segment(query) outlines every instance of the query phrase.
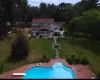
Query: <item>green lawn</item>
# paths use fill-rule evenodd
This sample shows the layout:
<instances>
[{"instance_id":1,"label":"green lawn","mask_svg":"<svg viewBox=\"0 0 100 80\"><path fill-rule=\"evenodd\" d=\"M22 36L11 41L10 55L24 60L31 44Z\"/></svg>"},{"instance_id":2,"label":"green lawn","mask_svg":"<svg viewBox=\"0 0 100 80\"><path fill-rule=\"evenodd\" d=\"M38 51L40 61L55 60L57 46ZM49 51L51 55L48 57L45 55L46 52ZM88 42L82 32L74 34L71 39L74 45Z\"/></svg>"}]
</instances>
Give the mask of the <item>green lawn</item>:
<instances>
[{"instance_id":1,"label":"green lawn","mask_svg":"<svg viewBox=\"0 0 100 80\"><path fill-rule=\"evenodd\" d=\"M64 58L66 58L66 56L68 56L72 54L76 54L80 52L84 52L84 56L85 55L89 58L90 64L90 65L95 73L96 73L100 72L100 46L99 46L96 44L91 43L90 41L85 39L79 38L70 38L72 37L68 38L65 40L63 40L59 42L61 45L60 56Z\"/></svg>"},{"instance_id":2,"label":"green lawn","mask_svg":"<svg viewBox=\"0 0 100 80\"><path fill-rule=\"evenodd\" d=\"M7 61L8 56L9 58L10 52L8 52L12 49L10 48L11 46L12 41L16 38L15 33L13 37L11 38L13 39L3 40L5 41L0 41L1 46L0 47L0 62L3 62L4 66L4 71L3 72L9 71L18 67L24 65L28 64L33 63L34 60L39 59L43 56L41 55L44 54L44 53L49 55L49 57L54 58L55 56L55 52L52 48L52 45L53 41L52 40L38 39L32 38L29 42L30 51L28 56L27 60L22 61L14 63L10 62Z\"/></svg>"},{"instance_id":3,"label":"green lawn","mask_svg":"<svg viewBox=\"0 0 100 80\"><path fill-rule=\"evenodd\" d=\"M54 43L53 40L38 39L32 38L30 41L30 45L29 43L30 50L27 60L26 60L19 62L13 63L9 62L8 63L6 59L7 59L10 54L9 51L11 50L10 47L12 42L15 38L16 36L14 35L12 39L9 39L4 41L0 41L0 61L4 63L4 72L9 71L23 65L29 64L33 62L35 60L41 58L42 54L44 53L48 54L51 58L55 58L55 50L52 49L52 43ZM57 43L60 43L61 47L60 51L59 49L60 53L60 57L62 58L66 58L66 56L68 56L72 54L76 54L80 52L84 52L85 55L89 58L90 62L90 64L94 72L96 73L100 72L100 52L99 54L100 50L100 46L99 48L100 45L94 44L92 43L88 40L81 38L72 38L70 37L65 40L61 40L60 42Z\"/></svg>"}]
</instances>

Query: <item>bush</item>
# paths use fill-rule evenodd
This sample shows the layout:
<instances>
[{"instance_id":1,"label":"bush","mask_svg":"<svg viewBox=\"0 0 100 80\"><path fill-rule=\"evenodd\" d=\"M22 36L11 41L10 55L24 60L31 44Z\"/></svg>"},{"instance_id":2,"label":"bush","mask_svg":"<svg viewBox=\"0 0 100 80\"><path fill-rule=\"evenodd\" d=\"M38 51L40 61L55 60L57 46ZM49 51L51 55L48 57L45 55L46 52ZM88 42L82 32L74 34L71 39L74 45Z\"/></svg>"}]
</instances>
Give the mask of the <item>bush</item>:
<instances>
[{"instance_id":1,"label":"bush","mask_svg":"<svg viewBox=\"0 0 100 80\"><path fill-rule=\"evenodd\" d=\"M48 55L47 54L43 54L41 61L44 62L48 62L50 59Z\"/></svg>"},{"instance_id":2,"label":"bush","mask_svg":"<svg viewBox=\"0 0 100 80\"><path fill-rule=\"evenodd\" d=\"M71 56L71 60L72 58L74 65L75 63L76 55L74 54L72 54Z\"/></svg>"},{"instance_id":3,"label":"bush","mask_svg":"<svg viewBox=\"0 0 100 80\"><path fill-rule=\"evenodd\" d=\"M83 65L89 64L89 61L87 57L82 55L82 57L77 56L77 55L74 54L72 55L67 58L66 57L66 61L70 64L85 64Z\"/></svg>"},{"instance_id":4,"label":"bush","mask_svg":"<svg viewBox=\"0 0 100 80\"><path fill-rule=\"evenodd\" d=\"M54 45L54 48L58 49L60 47L58 45Z\"/></svg>"},{"instance_id":5,"label":"bush","mask_svg":"<svg viewBox=\"0 0 100 80\"><path fill-rule=\"evenodd\" d=\"M87 57L83 57L81 60L81 64L85 64L83 65L89 64L89 59L88 61Z\"/></svg>"},{"instance_id":6,"label":"bush","mask_svg":"<svg viewBox=\"0 0 100 80\"><path fill-rule=\"evenodd\" d=\"M73 64L73 59L71 57L67 57L69 58L66 58L66 60L69 64Z\"/></svg>"},{"instance_id":7,"label":"bush","mask_svg":"<svg viewBox=\"0 0 100 80\"><path fill-rule=\"evenodd\" d=\"M3 71L4 66L2 62L0 65L0 75Z\"/></svg>"},{"instance_id":8,"label":"bush","mask_svg":"<svg viewBox=\"0 0 100 80\"><path fill-rule=\"evenodd\" d=\"M47 62L51 61L50 60L50 57L48 55L46 61Z\"/></svg>"},{"instance_id":9,"label":"bush","mask_svg":"<svg viewBox=\"0 0 100 80\"><path fill-rule=\"evenodd\" d=\"M76 57L75 62L75 64L80 64L80 60L79 57Z\"/></svg>"},{"instance_id":10,"label":"bush","mask_svg":"<svg viewBox=\"0 0 100 80\"><path fill-rule=\"evenodd\" d=\"M11 55L9 59L12 60L17 60L26 59L27 55L28 57L29 48L29 44L28 40L23 36L25 35L19 35L16 40L12 43L11 48L12 48L11 53Z\"/></svg>"},{"instance_id":11,"label":"bush","mask_svg":"<svg viewBox=\"0 0 100 80\"><path fill-rule=\"evenodd\" d=\"M41 38L44 36L40 35L40 39Z\"/></svg>"},{"instance_id":12,"label":"bush","mask_svg":"<svg viewBox=\"0 0 100 80\"><path fill-rule=\"evenodd\" d=\"M71 57L74 61L76 57L76 55L74 54L72 54Z\"/></svg>"}]
</instances>

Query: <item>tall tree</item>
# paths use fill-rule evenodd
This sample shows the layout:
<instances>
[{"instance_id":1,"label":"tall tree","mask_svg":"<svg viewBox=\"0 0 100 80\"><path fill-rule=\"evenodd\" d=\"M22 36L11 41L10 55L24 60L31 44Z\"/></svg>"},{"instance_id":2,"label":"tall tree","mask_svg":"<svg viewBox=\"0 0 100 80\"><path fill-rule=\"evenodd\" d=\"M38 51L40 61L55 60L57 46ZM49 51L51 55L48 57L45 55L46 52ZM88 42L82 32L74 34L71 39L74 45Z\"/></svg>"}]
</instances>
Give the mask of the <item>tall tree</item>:
<instances>
[{"instance_id":1,"label":"tall tree","mask_svg":"<svg viewBox=\"0 0 100 80\"><path fill-rule=\"evenodd\" d=\"M0 24L1 30L1 35L0 33L1 39L3 37L7 37L7 30L8 32L7 21L10 21L8 22L13 23L13 0L2 0L0 1L2 4L1 5L4 11L3 12L1 18L1 26Z\"/></svg>"},{"instance_id":2,"label":"tall tree","mask_svg":"<svg viewBox=\"0 0 100 80\"><path fill-rule=\"evenodd\" d=\"M64 21L65 19L65 18L61 10L58 8L55 13L54 13L52 17L53 17L55 21Z\"/></svg>"},{"instance_id":3,"label":"tall tree","mask_svg":"<svg viewBox=\"0 0 100 80\"><path fill-rule=\"evenodd\" d=\"M38 8L40 8L40 12L41 14L40 15L44 17L45 15L46 17L46 12L47 8L46 3L40 3L40 7Z\"/></svg>"},{"instance_id":4,"label":"tall tree","mask_svg":"<svg viewBox=\"0 0 100 80\"><path fill-rule=\"evenodd\" d=\"M62 11L65 7L66 3L62 2L64 3L60 3L59 6L59 7Z\"/></svg>"},{"instance_id":5,"label":"tall tree","mask_svg":"<svg viewBox=\"0 0 100 80\"><path fill-rule=\"evenodd\" d=\"M76 3L73 7L75 14L75 16L80 16L82 13L91 9L97 9L98 8L98 4L99 0L81 0L81 1Z\"/></svg>"},{"instance_id":6,"label":"tall tree","mask_svg":"<svg viewBox=\"0 0 100 80\"><path fill-rule=\"evenodd\" d=\"M73 10L73 5L70 3L66 3L65 7L64 8L64 12L63 12L65 19L66 24L67 23L72 19L74 11Z\"/></svg>"}]
</instances>

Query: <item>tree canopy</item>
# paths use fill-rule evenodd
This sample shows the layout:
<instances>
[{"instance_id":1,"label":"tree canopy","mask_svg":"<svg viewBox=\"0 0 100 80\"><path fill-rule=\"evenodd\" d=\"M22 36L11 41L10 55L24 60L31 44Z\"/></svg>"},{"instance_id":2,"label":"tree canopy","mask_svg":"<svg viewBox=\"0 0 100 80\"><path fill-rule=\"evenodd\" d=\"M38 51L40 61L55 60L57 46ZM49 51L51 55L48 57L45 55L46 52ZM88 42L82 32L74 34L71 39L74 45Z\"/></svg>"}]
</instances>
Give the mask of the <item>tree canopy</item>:
<instances>
[{"instance_id":1,"label":"tree canopy","mask_svg":"<svg viewBox=\"0 0 100 80\"><path fill-rule=\"evenodd\" d=\"M86 27L81 27L84 26L88 26L88 27L92 25L88 23L96 22L95 23L95 25L97 25L96 20L98 18L94 18L98 15L95 13L98 13L99 15L100 7L99 0L82 0L76 3L77 4L65 3L63 2L58 5L52 4L47 4L43 2L39 4L41 5L39 7L33 6L28 5L28 1L26 0L0 0L0 24L1 22L0 29L0 38L5 37L7 37L7 33L9 29L7 28L12 28L15 23L19 21L24 23L25 24L26 24L32 21L33 17L49 17L54 18L55 21L65 22L71 26L73 26L67 29L71 30L74 29L75 26L79 26L81 25L80 29L83 31L85 31L83 30L88 28ZM10 27L7 27L6 23L9 22L13 25L10 25ZM76 22L79 21L78 23ZM87 32L86 30L85 32ZM90 31L89 33L91 33ZM93 19L90 19L91 18Z\"/></svg>"}]
</instances>

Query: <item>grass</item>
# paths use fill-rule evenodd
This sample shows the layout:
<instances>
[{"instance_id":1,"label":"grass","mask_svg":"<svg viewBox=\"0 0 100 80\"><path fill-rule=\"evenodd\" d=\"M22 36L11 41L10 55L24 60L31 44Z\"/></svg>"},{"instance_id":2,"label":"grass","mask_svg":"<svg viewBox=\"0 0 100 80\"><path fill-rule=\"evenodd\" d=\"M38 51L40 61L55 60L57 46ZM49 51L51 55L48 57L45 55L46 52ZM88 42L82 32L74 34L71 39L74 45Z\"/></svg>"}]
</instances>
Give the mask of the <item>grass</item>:
<instances>
[{"instance_id":1,"label":"grass","mask_svg":"<svg viewBox=\"0 0 100 80\"><path fill-rule=\"evenodd\" d=\"M53 41L52 40L38 39L32 38L30 41L30 45L29 43L30 50L27 60L22 61L14 63L9 62L6 60L10 54L9 51L12 49L10 48L11 46L12 41L16 38L17 35L15 33L12 38L4 41L0 41L0 62L3 62L4 64L4 71L2 72L6 72L11 70L14 69L19 68L17 67L22 66L28 64L33 63L34 60L39 59L40 59L45 52L46 55L47 53L49 57L54 58L55 58L55 51L56 50L52 49L52 45ZM59 50L60 52L60 57L63 58L67 58L65 57L73 54L76 54L80 52L84 52L85 55L89 58L90 64L90 65L95 73L96 73L100 72L100 46L98 43L94 44L96 43L92 43L88 40L83 38L75 38L69 37L65 40L62 40L57 43L60 43L61 49Z\"/></svg>"},{"instance_id":2,"label":"grass","mask_svg":"<svg viewBox=\"0 0 100 80\"><path fill-rule=\"evenodd\" d=\"M18 35L14 34L12 38L7 40L1 41L0 42L1 46L0 44L0 62L3 62L4 66L4 68L3 72L6 72L11 70L14 69L18 68L19 66L23 66L24 65L33 63L34 60L39 59L41 58L44 53L48 55L49 55L50 58L54 58L55 56L55 52L52 48L52 45L53 41L51 40L37 39L33 38L29 41L29 45L30 49L27 60L25 60L18 62L8 62L7 59L10 55L11 45L11 44L16 37Z\"/></svg>"},{"instance_id":3,"label":"grass","mask_svg":"<svg viewBox=\"0 0 100 80\"><path fill-rule=\"evenodd\" d=\"M83 38L74 38L70 37L65 40L63 40L59 42L61 46L60 55L61 57L66 58L66 56L68 56L74 54L78 54L80 52L84 52L84 56L85 55L89 58L90 64L90 65L95 73L96 73L100 72L100 46L97 46L97 44L92 43L88 40Z\"/></svg>"}]
</instances>

